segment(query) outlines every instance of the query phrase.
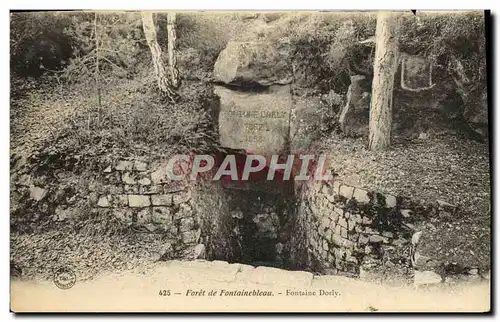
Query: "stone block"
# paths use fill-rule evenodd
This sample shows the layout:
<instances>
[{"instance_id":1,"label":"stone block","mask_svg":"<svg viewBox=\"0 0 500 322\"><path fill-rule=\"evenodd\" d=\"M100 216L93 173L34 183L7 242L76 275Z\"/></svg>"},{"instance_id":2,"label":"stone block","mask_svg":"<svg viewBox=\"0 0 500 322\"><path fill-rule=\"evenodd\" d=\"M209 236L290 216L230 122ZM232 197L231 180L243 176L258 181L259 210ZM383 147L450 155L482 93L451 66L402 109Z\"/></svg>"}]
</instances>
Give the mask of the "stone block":
<instances>
[{"instance_id":1,"label":"stone block","mask_svg":"<svg viewBox=\"0 0 500 322\"><path fill-rule=\"evenodd\" d=\"M340 217L337 223L340 226L346 228L348 227L347 221L342 217Z\"/></svg>"},{"instance_id":2,"label":"stone block","mask_svg":"<svg viewBox=\"0 0 500 322\"><path fill-rule=\"evenodd\" d=\"M156 206L169 206L173 204L172 195L168 194L166 195L151 195L151 200L153 205Z\"/></svg>"},{"instance_id":3,"label":"stone block","mask_svg":"<svg viewBox=\"0 0 500 322\"><path fill-rule=\"evenodd\" d=\"M329 228L330 224L330 218L325 216L321 219L320 226L320 232L324 232L325 230Z\"/></svg>"},{"instance_id":4,"label":"stone block","mask_svg":"<svg viewBox=\"0 0 500 322\"><path fill-rule=\"evenodd\" d=\"M41 200L46 196L47 192L47 190L39 187L33 186L31 186L29 190L30 190L30 198L36 201L40 201Z\"/></svg>"},{"instance_id":5,"label":"stone block","mask_svg":"<svg viewBox=\"0 0 500 322\"><path fill-rule=\"evenodd\" d=\"M336 212L332 210L331 209L328 213L329 219L330 217L330 223L331 221L330 227L332 227L337 223L339 216L340 215Z\"/></svg>"},{"instance_id":6,"label":"stone block","mask_svg":"<svg viewBox=\"0 0 500 322\"><path fill-rule=\"evenodd\" d=\"M180 192L172 194L173 198L173 204L177 205L189 201L191 198L191 193L190 189L185 191Z\"/></svg>"},{"instance_id":7,"label":"stone block","mask_svg":"<svg viewBox=\"0 0 500 322\"><path fill-rule=\"evenodd\" d=\"M110 200L110 196L101 196L98 201L97 205L100 207L110 207L111 205Z\"/></svg>"},{"instance_id":8,"label":"stone block","mask_svg":"<svg viewBox=\"0 0 500 322\"><path fill-rule=\"evenodd\" d=\"M132 161L128 161L122 160L123 161L119 161L115 167L115 170L122 171L132 171L133 169L133 163Z\"/></svg>"},{"instance_id":9,"label":"stone block","mask_svg":"<svg viewBox=\"0 0 500 322\"><path fill-rule=\"evenodd\" d=\"M358 243L361 245L365 245L369 243L370 240L368 236L361 234L359 237Z\"/></svg>"},{"instance_id":10,"label":"stone block","mask_svg":"<svg viewBox=\"0 0 500 322\"><path fill-rule=\"evenodd\" d=\"M153 207L152 220L155 223L159 224L168 225L172 223L172 212L171 208L167 207Z\"/></svg>"},{"instance_id":11,"label":"stone block","mask_svg":"<svg viewBox=\"0 0 500 322\"><path fill-rule=\"evenodd\" d=\"M351 220L356 223L362 223L362 218L360 214L351 214L350 219Z\"/></svg>"},{"instance_id":12,"label":"stone block","mask_svg":"<svg viewBox=\"0 0 500 322\"><path fill-rule=\"evenodd\" d=\"M378 235L371 235L369 238L370 242L373 243L387 243L388 241L389 240L385 237Z\"/></svg>"},{"instance_id":13,"label":"stone block","mask_svg":"<svg viewBox=\"0 0 500 322\"><path fill-rule=\"evenodd\" d=\"M326 200L327 200L331 203L334 203L334 195L335 195L332 190L334 188L330 185L328 184L324 184L322 188L322 192Z\"/></svg>"},{"instance_id":14,"label":"stone block","mask_svg":"<svg viewBox=\"0 0 500 322\"><path fill-rule=\"evenodd\" d=\"M273 90L274 86L270 86L269 91L258 93L234 91L221 86L215 86L214 92L220 98L219 129L221 145L229 148L250 150L254 153L271 153L281 151L286 145L289 135L290 117L289 117L292 106L292 100L290 86L278 86Z\"/></svg>"},{"instance_id":15,"label":"stone block","mask_svg":"<svg viewBox=\"0 0 500 322\"><path fill-rule=\"evenodd\" d=\"M127 207L128 205L128 199L127 195L125 195L121 194L123 195L115 195L111 196L111 203L113 207Z\"/></svg>"},{"instance_id":16,"label":"stone block","mask_svg":"<svg viewBox=\"0 0 500 322\"><path fill-rule=\"evenodd\" d=\"M123 222L130 223L133 221L133 210L129 208L121 208L117 209L114 209L113 211L113 215L114 213L115 217L123 221Z\"/></svg>"},{"instance_id":17,"label":"stone block","mask_svg":"<svg viewBox=\"0 0 500 322\"><path fill-rule=\"evenodd\" d=\"M417 285L434 284L441 283L443 279L440 275L434 272L430 271L421 271L415 270L414 273L414 284Z\"/></svg>"},{"instance_id":18,"label":"stone block","mask_svg":"<svg viewBox=\"0 0 500 322\"><path fill-rule=\"evenodd\" d=\"M137 224L143 225L146 224L150 223L152 220L152 216L151 209L149 208L145 208L140 210L139 210L137 214Z\"/></svg>"},{"instance_id":19,"label":"stone block","mask_svg":"<svg viewBox=\"0 0 500 322\"><path fill-rule=\"evenodd\" d=\"M182 233L181 234L182 242L186 244L198 243L199 239L201 235L201 230L199 229L197 230L193 230Z\"/></svg>"},{"instance_id":20,"label":"stone block","mask_svg":"<svg viewBox=\"0 0 500 322\"><path fill-rule=\"evenodd\" d=\"M339 216L343 216L344 212L344 210L342 208L334 206L333 209L333 211L337 213Z\"/></svg>"},{"instance_id":21,"label":"stone block","mask_svg":"<svg viewBox=\"0 0 500 322\"><path fill-rule=\"evenodd\" d=\"M394 236L395 235L391 232L384 232L383 231L382 236L389 238L393 238Z\"/></svg>"},{"instance_id":22,"label":"stone block","mask_svg":"<svg viewBox=\"0 0 500 322\"><path fill-rule=\"evenodd\" d=\"M347 239L343 238L339 235L334 234L332 237L332 243L340 247L349 248L354 248L354 246L355 244L351 241Z\"/></svg>"},{"instance_id":23,"label":"stone block","mask_svg":"<svg viewBox=\"0 0 500 322\"><path fill-rule=\"evenodd\" d=\"M133 185L137 184L137 180L136 176L129 172L124 172L122 175L122 180L125 184L129 185Z\"/></svg>"},{"instance_id":24,"label":"stone block","mask_svg":"<svg viewBox=\"0 0 500 322\"><path fill-rule=\"evenodd\" d=\"M364 227L363 226L359 224L360 225L356 225L354 228L354 230L356 233L360 233L364 231Z\"/></svg>"},{"instance_id":25,"label":"stone block","mask_svg":"<svg viewBox=\"0 0 500 322\"><path fill-rule=\"evenodd\" d=\"M391 195L387 194L389 195L385 195L386 202L386 206L387 208L391 208L396 207L397 203L397 200L395 196Z\"/></svg>"},{"instance_id":26,"label":"stone block","mask_svg":"<svg viewBox=\"0 0 500 322\"><path fill-rule=\"evenodd\" d=\"M146 171L147 169L147 163L142 161L136 160L135 159L134 165L134 169L137 171Z\"/></svg>"},{"instance_id":27,"label":"stone block","mask_svg":"<svg viewBox=\"0 0 500 322\"><path fill-rule=\"evenodd\" d=\"M339 194L349 200L350 199L353 197L354 189L353 187L345 185L341 185L339 189Z\"/></svg>"},{"instance_id":28,"label":"stone block","mask_svg":"<svg viewBox=\"0 0 500 322\"><path fill-rule=\"evenodd\" d=\"M194 212L193 208L188 204L186 203L184 203L180 205L178 210L174 215L174 219L180 219L188 217L193 216Z\"/></svg>"},{"instance_id":29,"label":"stone block","mask_svg":"<svg viewBox=\"0 0 500 322\"><path fill-rule=\"evenodd\" d=\"M372 220L370 218L366 217L362 217L362 224L367 225L371 224L372 222Z\"/></svg>"},{"instance_id":30,"label":"stone block","mask_svg":"<svg viewBox=\"0 0 500 322\"><path fill-rule=\"evenodd\" d=\"M354 231L356 224L356 222L354 220L350 219L348 221L348 230L350 231Z\"/></svg>"},{"instance_id":31,"label":"stone block","mask_svg":"<svg viewBox=\"0 0 500 322\"><path fill-rule=\"evenodd\" d=\"M162 194L163 192L162 186L160 185L140 185L138 190L139 192L139 194Z\"/></svg>"},{"instance_id":32,"label":"stone block","mask_svg":"<svg viewBox=\"0 0 500 322\"><path fill-rule=\"evenodd\" d=\"M341 182L339 180L335 180L332 185L332 191L334 195L335 195L339 194L339 190L341 185Z\"/></svg>"},{"instance_id":33,"label":"stone block","mask_svg":"<svg viewBox=\"0 0 500 322\"><path fill-rule=\"evenodd\" d=\"M365 233L370 234L378 234L378 231L377 231L370 227L365 227Z\"/></svg>"},{"instance_id":34,"label":"stone block","mask_svg":"<svg viewBox=\"0 0 500 322\"><path fill-rule=\"evenodd\" d=\"M346 238L348 237L347 230L346 228L342 227L341 228L341 236L342 238Z\"/></svg>"},{"instance_id":35,"label":"stone block","mask_svg":"<svg viewBox=\"0 0 500 322\"><path fill-rule=\"evenodd\" d=\"M128 195L128 200L130 208L131 207L147 207L151 205L149 196L139 195Z\"/></svg>"},{"instance_id":36,"label":"stone block","mask_svg":"<svg viewBox=\"0 0 500 322\"><path fill-rule=\"evenodd\" d=\"M340 236L341 234L341 228L342 228L341 226L337 224L335 227L335 235L336 235Z\"/></svg>"},{"instance_id":37,"label":"stone block","mask_svg":"<svg viewBox=\"0 0 500 322\"><path fill-rule=\"evenodd\" d=\"M113 195L117 195L125 193L124 192L124 190L123 185L119 184L121 185L110 185L108 188L109 193Z\"/></svg>"},{"instance_id":38,"label":"stone block","mask_svg":"<svg viewBox=\"0 0 500 322\"><path fill-rule=\"evenodd\" d=\"M184 180L179 180L181 181L170 181L166 183L163 185L165 194L166 193L170 193L179 192L184 190L187 189L188 185L188 182Z\"/></svg>"},{"instance_id":39,"label":"stone block","mask_svg":"<svg viewBox=\"0 0 500 322\"><path fill-rule=\"evenodd\" d=\"M119 172L113 172L115 173L110 173L103 176L103 182L107 185L118 185L122 183L121 176Z\"/></svg>"},{"instance_id":40,"label":"stone block","mask_svg":"<svg viewBox=\"0 0 500 322\"><path fill-rule=\"evenodd\" d=\"M186 232L193 229L195 223L193 218L191 217L186 217L188 218L183 218L180 220L179 231L182 233Z\"/></svg>"},{"instance_id":41,"label":"stone block","mask_svg":"<svg viewBox=\"0 0 500 322\"><path fill-rule=\"evenodd\" d=\"M366 190L358 188L356 188L354 189L353 198L360 203L369 203L370 201L370 199Z\"/></svg>"},{"instance_id":42,"label":"stone block","mask_svg":"<svg viewBox=\"0 0 500 322\"><path fill-rule=\"evenodd\" d=\"M136 185L124 185L124 193L131 194L137 194L138 192L138 186Z\"/></svg>"},{"instance_id":43,"label":"stone block","mask_svg":"<svg viewBox=\"0 0 500 322\"><path fill-rule=\"evenodd\" d=\"M206 248L204 244L198 244L198 245L188 248L188 250L183 254L183 258L189 260L201 259L205 259L206 257Z\"/></svg>"},{"instance_id":44,"label":"stone block","mask_svg":"<svg viewBox=\"0 0 500 322\"><path fill-rule=\"evenodd\" d=\"M137 183L143 186L151 185L151 180L147 177L143 177L138 180L137 179Z\"/></svg>"},{"instance_id":45,"label":"stone block","mask_svg":"<svg viewBox=\"0 0 500 322\"><path fill-rule=\"evenodd\" d=\"M408 209L401 209L400 211L401 215L405 218L408 218L412 215L413 211Z\"/></svg>"},{"instance_id":46,"label":"stone block","mask_svg":"<svg viewBox=\"0 0 500 322\"><path fill-rule=\"evenodd\" d=\"M336 247L333 248L334 257L338 259L342 259L344 257L345 251L343 249Z\"/></svg>"},{"instance_id":47,"label":"stone block","mask_svg":"<svg viewBox=\"0 0 500 322\"><path fill-rule=\"evenodd\" d=\"M329 241L331 240L333 233L333 232L331 229L327 229L325 233L325 238Z\"/></svg>"},{"instance_id":48,"label":"stone block","mask_svg":"<svg viewBox=\"0 0 500 322\"><path fill-rule=\"evenodd\" d=\"M329 250L328 241L327 243L326 239L323 239L322 244L322 248L325 252Z\"/></svg>"},{"instance_id":49,"label":"stone block","mask_svg":"<svg viewBox=\"0 0 500 322\"><path fill-rule=\"evenodd\" d=\"M160 184L165 182L169 180L168 179L166 171L166 164L161 164L156 170L151 173L151 179L153 184Z\"/></svg>"}]
</instances>

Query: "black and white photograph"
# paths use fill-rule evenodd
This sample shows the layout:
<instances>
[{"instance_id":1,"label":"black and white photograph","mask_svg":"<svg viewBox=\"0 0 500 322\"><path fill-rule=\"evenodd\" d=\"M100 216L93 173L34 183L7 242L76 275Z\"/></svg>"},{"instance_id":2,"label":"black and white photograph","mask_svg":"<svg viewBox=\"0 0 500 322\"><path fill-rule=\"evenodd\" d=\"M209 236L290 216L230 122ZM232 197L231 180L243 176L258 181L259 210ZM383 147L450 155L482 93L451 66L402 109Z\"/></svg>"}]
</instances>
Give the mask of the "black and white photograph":
<instances>
[{"instance_id":1,"label":"black and white photograph","mask_svg":"<svg viewBox=\"0 0 500 322\"><path fill-rule=\"evenodd\" d=\"M123 10L9 11L10 18L10 142L9 231L11 312L155 312L168 313L305 312L309 313L454 312L489 313L492 309L492 92L492 13L488 10L385 10L272 10Z\"/></svg>"}]
</instances>

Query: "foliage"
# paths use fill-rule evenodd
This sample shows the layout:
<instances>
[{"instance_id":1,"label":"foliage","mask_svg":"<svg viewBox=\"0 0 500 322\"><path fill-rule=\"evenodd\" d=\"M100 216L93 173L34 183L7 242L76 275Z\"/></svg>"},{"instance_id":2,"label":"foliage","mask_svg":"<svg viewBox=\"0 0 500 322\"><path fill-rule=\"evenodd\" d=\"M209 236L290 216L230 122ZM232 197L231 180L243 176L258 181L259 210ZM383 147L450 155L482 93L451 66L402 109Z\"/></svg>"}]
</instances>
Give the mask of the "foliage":
<instances>
[{"instance_id":1,"label":"foliage","mask_svg":"<svg viewBox=\"0 0 500 322\"><path fill-rule=\"evenodd\" d=\"M400 41L400 49L405 53L429 57L435 61L437 68L450 73L449 67L452 57L456 58L463 64L466 74L472 83L477 83L484 82L486 77L486 63L485 48L486 44L484 19L483 12L477 12L445 14L431 14L419 12L419 21L412 16L405 16L402 23L402 31Z\"/></svg>"},{"instance_id":2,"label":"foliage","mask_svg":"<svg viewBox=\"0 0 500 322\"><path fill-rule=\"evenodd\" d=\"M374 32L375 21L372 14L348 13L329 14L303 15L292 16L288 22L283 21L287 26L283 28L278 28L278 34L284 33L289 37L295 69L298 74L304 75L305 86L316 89L322 93L327 93L333 88L336 92L345 93L350 83L350 76L356 74L371 74L372 57L370 48L360 44L359 41L369 38Z\"/></svg>"},{"instance_id":3,"label":"foliage","mask_svg":"<svg viewBox=\"0 0 500 322\"><path fill-rule=\"evenodd\" d=\"M65 127L60 129L55 140L47 148L58 154L69 155L78 155L85 164L85 169L98 169L100 163L112 154L124 156L131 155L142 155L146 153L165 155L176 153L186 153L192 151L201 152L213 149L212 144L215 140L210 117L204 109L195 99L181 101L175 105L165 105L154 92L143 91L140 98L122 96L120 100L115 93L108 93L108 97L104 102L105 108L98 109L92 105L85 109L76 111ZM114 96L114 100L110 101L109 96Z\"/></svg>"},{"instance_id":4,"label":"foliage","mask_svg":"<svg viewBox=\"0 0 500 322\"><path fill-rule=\"evenodd\" d=\"M11 72L21 76L39 76L45 71L41 66L50 69L59 69L64 67L72 53L72 39L64 33L64 29L74 14L68 14L53 12L28 12L24 13L11 13L10 18L10 36Z\"/></svg>"},{"instance_id":5,"label":"foliage","mask_svg":"<svg viewBox=\"0 0 500 322\"><path fill-rule=\"evenodd\" d=\"M97 59L99 61L99 72L100 80L109 83L112 78L121 78L130 77L137 72L139 68L144 67L140 63L147 58L147 45L143 35L140 14L132 12L124 13L86 13L79 16L73 16L71 22L65 30L64 33L73 40L73 55L70 59L68 65L63 71L62 76L67 83L78 83L95 81L95 71Z\"/></svg>"},{"instance_id":6,"label":"foliage","mask_svg":"<svg viewBox=\"0 0 500 322\"><path fill-rule=\"evenodd\" d=\"M147 45L143 35L140 15L134 12L114 13L97 13L97 21L95 26L95 13L69 13L61 12L49 13L12 13L11 18L11 43L12 67L13 71L20 75L40 76L48 73L61 82L68 83L82 83L95 81L96 49L96 28L99 47L99 66L101 81L110 82L110 78L118 78L129 77L143 67L142 62L148 57Z\"/></svg>"},{"instance_id":7,"label":"foliage","mask_svg":"<svg viewBox=\"0 0 500 322\"><path fill-rule=\"evenodd\" d=\"M235 13L213 13L207 12L203 13L180 13L177 15L176 28L179 51L189 48L198 51L202 56L206 64L202 64L212 70L218 55L225 47L230 39L242 32L244 23L241 18L241 14ZM163 43L166 39L166 27L159 30L158 37L159 41ZM161 26L166 26L166 14L158 14L158 24Z\"/></svg>"}]
</instances>

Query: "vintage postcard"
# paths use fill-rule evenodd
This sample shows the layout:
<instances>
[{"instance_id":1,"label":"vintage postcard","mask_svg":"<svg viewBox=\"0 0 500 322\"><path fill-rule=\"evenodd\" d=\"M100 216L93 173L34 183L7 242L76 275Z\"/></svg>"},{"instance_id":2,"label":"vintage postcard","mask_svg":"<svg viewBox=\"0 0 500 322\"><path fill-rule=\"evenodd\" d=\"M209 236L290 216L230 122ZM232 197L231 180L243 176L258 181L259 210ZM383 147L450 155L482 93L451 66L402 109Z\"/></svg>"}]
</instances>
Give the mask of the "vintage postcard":
<instances>
[{"instance_id":1,"label":"vintage postcard","mask_svg":"<svg viewBox=\"0 0 500 322\"><path fill-rule=\"evenodd\" d=\"M10 308L16 312L490 312L491 191L488 76L491 19L489 11L128 11L10 12Z\"/></svg>"}]
</instances>

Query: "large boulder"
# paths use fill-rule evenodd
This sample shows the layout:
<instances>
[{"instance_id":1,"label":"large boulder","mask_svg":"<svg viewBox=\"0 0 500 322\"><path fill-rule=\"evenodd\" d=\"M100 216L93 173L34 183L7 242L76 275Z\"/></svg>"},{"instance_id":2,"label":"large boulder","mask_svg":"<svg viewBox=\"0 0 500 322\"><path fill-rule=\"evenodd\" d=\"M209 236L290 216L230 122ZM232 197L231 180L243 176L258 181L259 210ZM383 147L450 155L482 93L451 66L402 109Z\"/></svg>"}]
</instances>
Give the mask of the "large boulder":
<instances>
[{"instance_id":1,"label":"large boulder","mask_svg":"<svg viewBox=\"0 0 500 322\"><path fill-rule=\"evenodd\" d=\"M464 117L473 130L480 134L484 138L488 138L488 108L487 95L486 88L484 88L479 96L477 95L479 99L469 100L464 109Z\"/></svg>"},{"instance_id":2,"label":"large boulder","mask_svg":"<svg viewBox=\"0 0 500 322\"><path fill-rule=\"evenodd\" d=\"M310 150L328 124L328 117L331 113L332 108L323 104L319 96L299 96L294 97L294 101L290 123L290 149L292 154L299 153L305 153Z\"/></svg>"},{"instance_id":3,"label":"large boulder","mask_svg":"<svg viewBox=\"0 0 500 322\"><path fill-rule=\"evenodd\" d=\"M351 84L348 89L347 96L347 100L339 115L339 124L343 133L349 136L365 136L368 132L368 127L370 103L370 96L368 87L366 77L362 75L351 76Z\"/></svg>"},{"instance_id":4,"label":"large boulder","mask_svg":"<svg viewBox=\"0 0 500 322\"><path fill-rule=\"evenodd\" d=\"M219 55L214 67L214 77L215 81L224 83L230 85L242 86L256 84L264 86L269 86L275 84L283 85L292 83L293 77L289 53L285 50L280 50L278 45L273 43L256 41L244 42L239 42L231 41Z\"/></svg>"},{"instance_id":5,"label":"large boulder","mask_svg":"<svg viewBox=\"0 0 500 322\"><path fill-rule=\"evenodd\" d=\"M215 93L220 99L220 107L218 120L220 139L221 145L228 148L237 149L243 149L250 153L266 154L283 152L287 147L289 128L290 113L292 105L290 86L271 86L267 91L259 93L249 92L234 91L221 86L215 86Z\"/></svg>"}]
</instances>

